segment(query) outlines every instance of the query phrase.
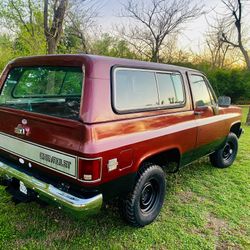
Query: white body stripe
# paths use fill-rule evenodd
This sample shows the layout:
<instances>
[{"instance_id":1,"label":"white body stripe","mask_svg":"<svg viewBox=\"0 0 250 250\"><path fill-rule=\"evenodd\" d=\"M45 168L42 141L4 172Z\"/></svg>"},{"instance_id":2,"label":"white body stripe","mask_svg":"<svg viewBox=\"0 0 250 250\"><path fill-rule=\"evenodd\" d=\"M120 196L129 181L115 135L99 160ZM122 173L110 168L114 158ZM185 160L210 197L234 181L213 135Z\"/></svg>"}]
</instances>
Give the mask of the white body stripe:
<instances>
[{"instance_id":1,"label":"white body stripe","mask_svg":"<svg viewBox=\"0 0 250 250\"><path fill-rule=\"evenodd\" d=\"M55 150L36 144L20 139L0 133L0 148L6 151L18 156L27 160L27 164L30 161L34 162L38 164L65 174L76 177L77 173L77 164L76 157L71 155L66 154L62 152Z\"/></svg>"},{"instance_id":2,"label":"white body stripe","mask_svg":"<svg viewBox=\"0 0 250 250\"><path fill-rule=\"evenodd\" d=\"M197 128L201 126L208 125L216 124L216 122L230 119L238 116L240 114L236 113L229 113L231 114L226 114L211 116L212 117L199 118L183 122L160 128L161 129L148 130L130 134L131 135L124 134L123 136L119 136L119 140L115 140L111 137L107 139L100 140L96 139L94 146L94 148L97 152L103 147L103 143L107 145L107 140L110 140L109 146L110 147L106 149L109 150L114 148L121 147L127 144L128 139L128 137L131 144L136 143L147 140L176 133L190 129Z\"/></svg>"}]
</instances>

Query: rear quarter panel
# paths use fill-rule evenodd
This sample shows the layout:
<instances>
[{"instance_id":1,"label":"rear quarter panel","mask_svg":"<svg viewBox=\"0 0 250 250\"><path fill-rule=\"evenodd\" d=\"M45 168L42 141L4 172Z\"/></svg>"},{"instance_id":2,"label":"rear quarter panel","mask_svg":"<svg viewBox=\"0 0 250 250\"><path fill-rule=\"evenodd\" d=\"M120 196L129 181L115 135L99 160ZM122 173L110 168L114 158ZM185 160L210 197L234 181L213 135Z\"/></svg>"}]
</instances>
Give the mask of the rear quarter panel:
<instances>
[{"instance_id":1,"label":"rear quarter panel","mask_svg":"<svg viewBox=\"0 0 250 250\"><path fill-rule=\"evenodd\" d=\"M183 78L186 95L186 102L184 107L171 109L167 108L160 110L136 112L121 114L117 113L112 105L112 69L115 65L109 64L100 65L98 62L92 73L86 81L86 86L84 96L84 103L81 115L86 124L91 135L90 140L81 144L80 151L87 157L97 157L101 156L103 159L102 183L107 182L120 177L137 171L142 161L151 156L169 149L178 149L180 153L191 152L194 148L196 143L197 127L191 101L191 97L185 73L181 72ZM109 172L107 167L110 159L118 159L118 169ZM173 70L165 68L165 72ZM95 185L90 183L85 183L85 185ZM123 65L129 68L130 65ZM103 76L100 72L104 72Z\"/></svg>"}]
</instances>

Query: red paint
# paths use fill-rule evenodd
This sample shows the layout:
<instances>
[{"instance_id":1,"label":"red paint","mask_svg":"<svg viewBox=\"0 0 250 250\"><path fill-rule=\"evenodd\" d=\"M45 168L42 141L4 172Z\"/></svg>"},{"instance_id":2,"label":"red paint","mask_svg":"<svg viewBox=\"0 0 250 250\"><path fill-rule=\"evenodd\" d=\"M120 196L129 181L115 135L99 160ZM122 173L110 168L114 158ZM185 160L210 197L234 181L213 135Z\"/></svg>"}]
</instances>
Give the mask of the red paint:
<instances>
[{"instance_id":1,"label":"red paint","mask_svg":"<svg viewBox=\"0 0 250 250\"><path fill-rule=\"evenodd\" d=\"M195 115L188 81L186 74L190 69L175 66L122 59L85 55L55 55L47 56L24 58L17 59L9 64L4 71L0 80L1 88L11 68L21 66L36 66L40 65L53 66L85 66L85 78L80 115L80 121L68 120L37 114L0 107L0 132L22 138L28 141L84 158L102 158L102 180L92 183L82 181L83 170L80 165L78 180L34 164L35 168L42 169L48 173L81 185L94 187L122 176L137 171L142 161L160 152L171 149L178 149L181 154L188 152L226 136L233 124L241 121L241 109L236 107L224 108L219 108L219 115L214 115L213 109L208 109L200 115ZM130 67L172 71L177 71L182 74L185 86L186 96L186 103L184 107L172 109L167 109L126 114L116 114L112 108L111 101L111 83L112 67L120 65ZM14 134L15 127L22 122L23 118L29 122L24 127L28 129L28 134L23 136ZM118 158L118 169L109 172L107 165L109 160ZM235 116L227 119L221 118L223 114L235 114ZM217 121L211 122L207 119L217 116ZM95 169L99 169L97 162L92 162ZM97 179L99 174L94 170L94 174Z\"/></svg>"}]
</instances>

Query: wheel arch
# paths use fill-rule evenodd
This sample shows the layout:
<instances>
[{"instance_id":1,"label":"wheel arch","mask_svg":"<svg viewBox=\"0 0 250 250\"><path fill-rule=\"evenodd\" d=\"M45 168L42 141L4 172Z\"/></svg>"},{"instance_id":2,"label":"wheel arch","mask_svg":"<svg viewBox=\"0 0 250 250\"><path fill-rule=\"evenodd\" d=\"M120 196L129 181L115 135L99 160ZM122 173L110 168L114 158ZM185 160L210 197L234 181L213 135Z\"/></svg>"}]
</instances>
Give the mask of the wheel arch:
<instances>
[{"instance_id":1,"label":"wheel arch","mask_svg":"<svg viewBox=\"0 0 250 250\"><path fill-rule=\"evenodd\" d=\"M149 162L158 165L164 169L167 168L167 164L171 162L172 164L172 162L176 163L176 168L174 171L174 172L178 171L180 165L181 157L181 150L177 147L173 147L158 151L145 156L139 161L137 171L139 171L145 162Z\"/></svg>"},{"instance_id":2,"label":"wheel arch","mask_svg":"<svg viewBox=\"0 0 250 250\"><path fill-rule=\"evenodd\" d=\"M242 122L238 121L234 123L233 123L230 128L230 131L228 132L231 132L235 134L239 139L240 136L242 131L241 128L241 123Z\"/></svg>"}]
</instances>

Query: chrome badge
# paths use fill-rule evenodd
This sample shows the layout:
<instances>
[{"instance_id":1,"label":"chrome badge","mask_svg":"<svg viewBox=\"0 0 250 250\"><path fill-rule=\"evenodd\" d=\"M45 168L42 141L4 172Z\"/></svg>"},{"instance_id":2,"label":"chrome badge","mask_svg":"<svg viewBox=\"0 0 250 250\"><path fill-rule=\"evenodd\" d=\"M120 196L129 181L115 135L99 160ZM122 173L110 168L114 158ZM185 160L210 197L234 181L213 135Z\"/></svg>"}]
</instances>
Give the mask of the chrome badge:
<instances>
[{"instance_id":1,"label":"chrome badge","mask_svg":"<svg viewBox=\"0 0 250 250\"><path fill-rule=\"evenodd\" d=\"M14 130L15 133L21 135L25 135L26 133L25 127L24 129L20 123Z\"/></svg>"}]
</instances>

